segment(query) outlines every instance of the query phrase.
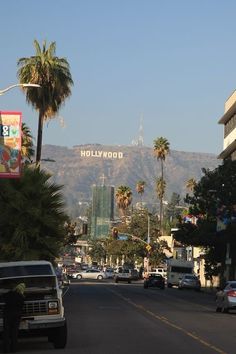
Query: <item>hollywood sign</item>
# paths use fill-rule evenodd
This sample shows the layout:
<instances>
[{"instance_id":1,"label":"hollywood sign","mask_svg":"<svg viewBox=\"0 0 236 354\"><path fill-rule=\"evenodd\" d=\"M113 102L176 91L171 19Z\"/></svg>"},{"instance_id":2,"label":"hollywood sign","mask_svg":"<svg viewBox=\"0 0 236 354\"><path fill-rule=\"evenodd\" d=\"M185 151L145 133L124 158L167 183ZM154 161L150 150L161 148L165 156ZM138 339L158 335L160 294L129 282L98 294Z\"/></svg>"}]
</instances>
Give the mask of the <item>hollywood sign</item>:
<instances>
[{"instance_id":1,"label":"hollywood sign","mask_svg":"<svg viewBox=\"0 0 236 354\"><path fill-rule=\"evenodd\" d=\"M93 157L100 158L117 159L122 159L123 157L123 152L115 152L117 151L112 152L108 151L94 150L81 150L80 152L80 156L83 157Z\"/></svg>"}]
</instances>

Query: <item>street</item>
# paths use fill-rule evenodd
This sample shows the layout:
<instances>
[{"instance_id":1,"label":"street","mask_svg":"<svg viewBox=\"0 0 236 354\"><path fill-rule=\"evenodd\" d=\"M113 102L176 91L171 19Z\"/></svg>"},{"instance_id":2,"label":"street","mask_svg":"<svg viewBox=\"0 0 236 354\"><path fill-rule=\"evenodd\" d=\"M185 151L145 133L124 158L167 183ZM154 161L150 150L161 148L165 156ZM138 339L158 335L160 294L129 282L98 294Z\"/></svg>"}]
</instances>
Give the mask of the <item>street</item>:
<instances>
[{"instance_id":1,"label":"street","mask_svg":"<svg viewBox=\"0 0 236 354\"><path fill-rule=\"evenodd\" d=\"M209 354L207 353L235 354L236 342L235 330L236 324L236 313L225 314L215 313L214 295L188 290L179 290L175 288L162 290L154 288L144 289L141 282L135 282L128 284L124 282L116 284L112 280L96 281L73 281L64 297L68 327L68 341L66 349L60 351L61 353L100 354L140 354L153 353L168 354L173 353L190 354ZM26 353L58 353L49 342L45 338L30 338L24 339L20 338L18 351Z\"/></svg>"}]
</instances>

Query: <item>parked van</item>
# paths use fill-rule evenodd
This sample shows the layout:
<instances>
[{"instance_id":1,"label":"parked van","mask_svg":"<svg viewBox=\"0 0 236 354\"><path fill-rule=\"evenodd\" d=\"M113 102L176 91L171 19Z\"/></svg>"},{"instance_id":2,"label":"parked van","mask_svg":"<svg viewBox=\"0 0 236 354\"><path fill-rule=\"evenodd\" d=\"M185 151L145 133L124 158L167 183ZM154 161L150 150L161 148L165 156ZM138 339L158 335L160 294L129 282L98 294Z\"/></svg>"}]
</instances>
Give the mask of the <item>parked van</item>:
<instances>
[{"instance_id":1,"label":"parked van","mask_svg":"<svg viewBox=\"0 0 236 354\"><path fill-rule=\"evenodd\" d=\"M166 279L167 277L167 268L161 267L157 268L152 268L152 273L154 272L161 275Z\"/></svg>"},{"instance_id":2,"label":"parked van","mask_svg":"<svg viewBox=\"0 0 236 354\"><path fill-rule=\"evenodd\" d=\"M36 335L36 333L48 337L48 341L52 342L55 349L61 349L65 348L67 339L67 328L62 296L62 290L59 286L58 280L54 269L51 263L46 261L20 261L16 262L10 262L0 263L0 295L2 295L10 290L13 282L15 283L24 282L26 286L23 312L19 328L20 331ZM0 332L3 332L3 316L4 302L0 301Z\"/></svg>"},{"instance_id":3,"label":"parked van","mask_svg":"<svg viewBox=\"0 0 236 354\"><path fill-rule=\"evenodd\" d=\"M167 273L167 285L170 289L173 286L178 286L180 281L185 274L193 274L194 267L194 263L191 261L187 261L180 259L170 259L168 260Z\"/></svg>"}]
</instances>

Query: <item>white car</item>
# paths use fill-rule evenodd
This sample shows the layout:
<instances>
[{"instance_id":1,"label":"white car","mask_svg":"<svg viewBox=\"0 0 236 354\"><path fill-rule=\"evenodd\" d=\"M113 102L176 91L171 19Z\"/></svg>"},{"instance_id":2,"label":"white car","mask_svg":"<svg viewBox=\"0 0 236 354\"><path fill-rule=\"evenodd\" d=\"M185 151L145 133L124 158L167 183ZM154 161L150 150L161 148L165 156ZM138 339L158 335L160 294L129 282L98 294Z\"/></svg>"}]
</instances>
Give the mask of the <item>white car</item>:
<instances>
[{"instance_id":1,"label":"white car","mask_svg":"<svg viewBox=\"0 0 236 354\"><path fill-rule=\"evenodd\" d=\"M236 310L236 280L232 280L234 281L227 281L225 287L221 289L220 288L216 294L216 312L221 312L226 313L230 311L228 310Z\"/></svg>"},{"instance_id":2,"label":"white car","mask_svg":"<svg viewBox=\"0 0 236 354\"><path fill-rule=\"evenodd\" d=\"M79 272L75 272L71 274L72 278L77 279L95 279L100 280L105 279L107 278L107 274L103 271L101 271L98 269L87 269L87 270Z\"/></svg>"}]
</instances>

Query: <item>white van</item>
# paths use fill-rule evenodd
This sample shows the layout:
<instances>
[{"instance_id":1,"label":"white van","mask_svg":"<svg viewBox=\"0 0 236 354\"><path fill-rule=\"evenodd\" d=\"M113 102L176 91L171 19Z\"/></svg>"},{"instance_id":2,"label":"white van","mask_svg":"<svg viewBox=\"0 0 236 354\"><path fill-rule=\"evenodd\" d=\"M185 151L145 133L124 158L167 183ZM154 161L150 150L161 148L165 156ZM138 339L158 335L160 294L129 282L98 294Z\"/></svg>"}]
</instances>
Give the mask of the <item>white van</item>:
<instances>
[{"instance_id":1,"label":"white van","mask_svg":"<svg viewBox=\"0 0 236 354\"><path fill-rule=\"evenodd\" d=\"M193 274L194 264L192 261L187 261L180 259L170 259L168 260L167 271L167 287L171 288L173 286L178 286L180 281L185 274Z\"/></svg>"},{"instance_id":2,"label":"white van","mask_svg":"<svg viewBox=\"0 0 236 354\"><path fill-rule=\"evenodd\" d=\"M154 273L154 272L158 274L161 274L166 280L167 276L167 268L161 267L157 268L153 268L151 272Z\"/></svg>"},{"instance_id":3,"label":"white van","mask_svg":"<svg viewBox=\"0 0 236 354\"><path fill-rule=\"evenodd\" d=\"M57 277L54 269L51 263L47 261L19 261L17 262L10 262L0 263L0 296L11 289L12 283L24 282L26 286L25 295L24 307L19 329L27 333L36 334L37 333L48 337L48 341L52 342L55 349L61 349L65 348L67 339L67 332L66 319L64 313L62 294L62 290L59 286ZM3 314L4 302L0 298L0 332L3 332Z\"/></svg>"}]
</instances>

